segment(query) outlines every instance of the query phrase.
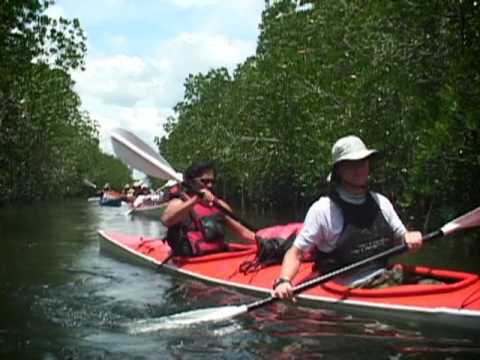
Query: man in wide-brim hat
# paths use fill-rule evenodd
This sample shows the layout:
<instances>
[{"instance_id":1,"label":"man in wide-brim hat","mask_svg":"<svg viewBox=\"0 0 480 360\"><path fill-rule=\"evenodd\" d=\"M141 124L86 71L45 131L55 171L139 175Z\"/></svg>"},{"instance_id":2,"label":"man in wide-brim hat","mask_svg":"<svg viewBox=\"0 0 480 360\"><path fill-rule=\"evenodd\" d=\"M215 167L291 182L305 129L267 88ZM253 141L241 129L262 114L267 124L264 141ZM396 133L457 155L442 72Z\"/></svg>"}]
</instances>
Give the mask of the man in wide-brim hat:
<instances>
[{"instance_id":1,"label":"man in wide-brim hat","mask_svg":"<svg viewBox=\"0 0 480 360\"><path fill-rule=\"evenodd\" d=\"M379 151L375 149L371 149L367 148L361 139L355 136L347 136L338 140L334 145L332 149L332 172L327 176L327 181L332 182L338 182L339 180L337 173L342 162L354 162L367 159L372 160L379 156ZM370 162L368 162L369 166Z\"/></svg>"},{"instance_id":2,"label":"man in wide-brim hat","mask_svg":"<svg viewBox=\"0 0 480 360\"><path fill-rule=\"evenodd\" d=\"M332 190L325 196L320 197L309 209L304 222L304 226L284 258L280 275L274 283L274 294L281 298L292 298L293 292L292 281L297 272L303 255L316 248L316 266L319 272L325 273L369 257L386 250L404 241L410 249L416 249L422 245L422 234L417 231L408 231L398 216L389 200L384 196L368 189L371 160L379 154L378 150L368 148L359 137L351 135L337 140L332 148L332 169L327 179L332 183ZM386 260L379 260L359 269L352 275L348 274L335 280L340 283L352 286L358 286L383 273L386 267Z\"/></svg>"}]
</instances>

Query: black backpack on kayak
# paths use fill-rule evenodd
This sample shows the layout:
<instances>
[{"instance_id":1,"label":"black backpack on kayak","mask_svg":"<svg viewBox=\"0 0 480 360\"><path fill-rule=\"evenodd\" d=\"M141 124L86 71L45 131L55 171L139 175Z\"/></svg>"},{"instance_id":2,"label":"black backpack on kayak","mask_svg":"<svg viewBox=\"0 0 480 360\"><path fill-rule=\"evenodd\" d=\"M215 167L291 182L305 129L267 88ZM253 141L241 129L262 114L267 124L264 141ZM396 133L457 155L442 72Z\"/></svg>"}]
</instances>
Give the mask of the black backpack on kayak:
<instances>
[{"instance_id":1,"label":"black backpack on kayak","mask_svg":"<svg viewBox=\"0 0 480 360\"><path fill-rule=\"evenodd\" d=\"M303 224L299 223L293 223L289 224L275 226L258 231L255 236L257 248L256 256L255 259L244 261L240 266L240 272L245 273L253 272L261 268L271 265L282 263L284 255L293 244L294 241Z\"/></svg>"}]
</instances>

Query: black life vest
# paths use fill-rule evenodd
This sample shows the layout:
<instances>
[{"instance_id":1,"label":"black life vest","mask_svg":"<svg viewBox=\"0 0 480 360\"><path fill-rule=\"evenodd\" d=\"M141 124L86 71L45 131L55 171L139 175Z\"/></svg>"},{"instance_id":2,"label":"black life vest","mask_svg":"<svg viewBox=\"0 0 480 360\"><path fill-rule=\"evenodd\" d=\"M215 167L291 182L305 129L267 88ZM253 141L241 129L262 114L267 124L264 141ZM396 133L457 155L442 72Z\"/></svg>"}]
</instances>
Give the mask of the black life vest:
<instances>
[{"instance_id":1,"label":"black life vest","mask_svg":"<svg viewBox=\"0 0 480 360\"><path fill-rule=\"evenodd\" d=\"M386 250L400 243L402 239L394 239L393 231L383 215L379 206L373 198L370 192L367 194L366 199L363 204L355 204L349 203L343 200L336 191L332 191L327 195L341 210L343 216L344 222L342 231L337 242L336 248L331 253L318 252L316 259L317 268L323 272L328 272L369 257ZM375 265L379 267L384 267L387 260L379 260Z\"/></svg>"}]
</instances>

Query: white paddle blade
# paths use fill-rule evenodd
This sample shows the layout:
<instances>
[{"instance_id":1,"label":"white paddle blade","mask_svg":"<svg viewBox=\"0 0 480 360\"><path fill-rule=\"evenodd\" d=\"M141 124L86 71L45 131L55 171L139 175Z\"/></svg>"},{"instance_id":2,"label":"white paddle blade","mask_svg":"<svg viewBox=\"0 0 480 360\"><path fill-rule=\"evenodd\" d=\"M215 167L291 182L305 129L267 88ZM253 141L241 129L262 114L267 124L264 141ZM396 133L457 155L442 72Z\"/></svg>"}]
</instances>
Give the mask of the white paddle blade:
<instances>
[{"instance_id":1,"label":"white paddle blade","mask_svg":"<svg viewBox=\"0 0 480 360\"><path fill-rule=\"evenodd\" d=\"M441 229L444 235L449 235L457 231L476 227L480 226L480 207L477 208L459 217L444 225Z\"/></svg>"},{"instance_id":2,"label":"white paddle blade","mask_svg":"<svg viewBox=\"0 0 480 360\"><path fill-rule=\"evenodd\" d=\"M228 306L213 308L209 308L190 311L169 316L137 321L126 326L129 334L140 334L153 332L161 330L175 329L188 327L207 322L218 322L228 320L233 318L248 311L247 305L242 305L238 306Z\"/></svg>"},{"instance_id":3,"label":"white paddle blade","mask_svg":"<svg viewBox=\"0 0 480 360\"><path fill-rule=\"evenodd\" d=\"M174 180L180 182L183 180L183 176L175 171L168 163L166 160L157 153L149 146L132 133L122 129L114 129L111 135L112 143L115 154L128 165L148 175L165 180Z\"/></svg>"},{"instance_id":4,"label":"white paddle blade","mask_svg":"<svg viewBox=\"0 0 480 360\"><path fill-rule=\"evenodd\" d=\"M88 186L93 188L95 189L98 187L95 184L87 179L83 179L83 183Z\"/></svg>"},{"instance_id":5,"label":"white paddle blade","mask_svg":"<svg viewBox=\"0 0 480 360\"><path fill-rule=\"evenodd\" d=\"M166 182L161 188L162 189L168 188L173 186L177 184L177 181L173 180L170 180ZM182 177L184 176L180 174Z\"/></svg>"}]
</instances>

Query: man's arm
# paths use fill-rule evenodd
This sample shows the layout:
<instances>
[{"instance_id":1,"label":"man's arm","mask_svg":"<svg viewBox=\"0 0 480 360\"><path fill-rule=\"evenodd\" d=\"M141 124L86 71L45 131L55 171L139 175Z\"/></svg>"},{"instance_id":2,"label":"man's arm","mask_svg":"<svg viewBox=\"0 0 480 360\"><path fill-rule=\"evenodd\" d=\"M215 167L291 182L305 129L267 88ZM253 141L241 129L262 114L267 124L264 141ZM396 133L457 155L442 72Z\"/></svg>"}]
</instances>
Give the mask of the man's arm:
<instances>
[{"instance_id":1,"label":"man's arm","mask_svg":"<svg viewBox=\"0 0 480 360\"><path fill-rule=\"evenodd\" d=\"M303 253L302 251L294 245L292 245L285 255L282 264L280 275L277 279L274 284L274 296L275 296L281 299L292 299L294 294L293 293L293 286L291 282L296 275L300 266Z\"/></svg>"}]
</instances>

